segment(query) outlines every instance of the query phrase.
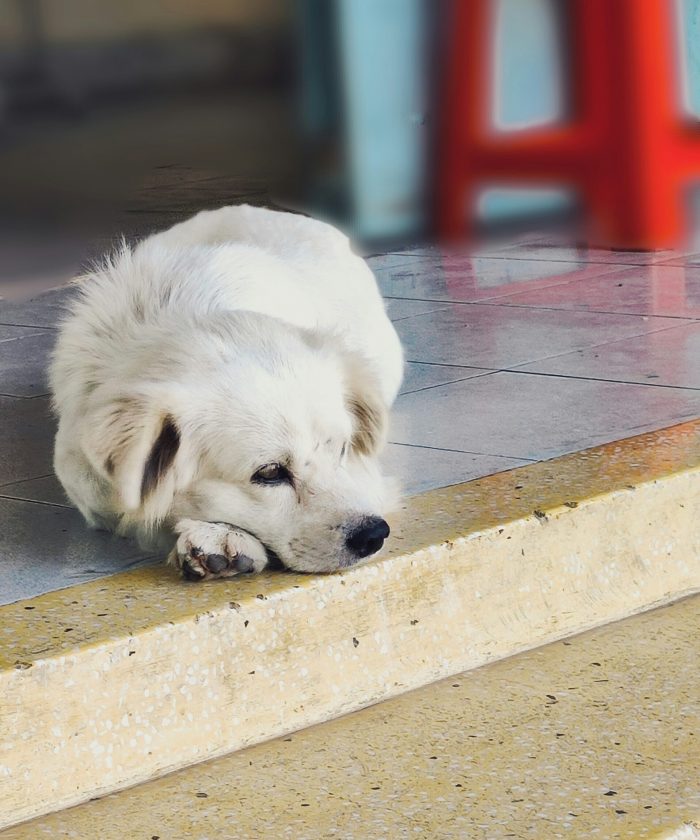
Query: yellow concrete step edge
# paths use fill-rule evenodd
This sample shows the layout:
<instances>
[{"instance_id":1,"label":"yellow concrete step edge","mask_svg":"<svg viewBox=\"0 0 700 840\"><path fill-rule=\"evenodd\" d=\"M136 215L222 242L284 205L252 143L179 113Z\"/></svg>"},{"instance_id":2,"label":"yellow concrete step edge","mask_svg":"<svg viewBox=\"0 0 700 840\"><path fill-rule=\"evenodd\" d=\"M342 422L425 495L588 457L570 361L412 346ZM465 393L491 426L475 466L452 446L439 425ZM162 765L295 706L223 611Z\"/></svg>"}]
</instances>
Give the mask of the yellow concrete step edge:
<instances>
[{"instance_id":1,"label":"yellow concrete step edge","mask_svg":"<svg viewBox=\"0 0 700 840\"><path fill-rule=\"evenodd\" d=\"M66 839L133 840L264 840L269 837L296 840L402 840L413 836L433 840L500 840L505 837L578 840L700 840L700 596L695 596L444 680L321 725L170 774L163 778L1 831L0 840Z\"/></svg>"},{"instance_id":2,"label":"yellow concrete step edge","mask_svg":"<svg viewBox=\"0 0 700 840\"><path fill-rule=\"evenodd\" d=\"M366 566L329 576L272 574L199 586L181 582L164 566L125 573L0 608L0 827L153 778L172 770L323 721L439 679L700 590L700 420L409 499L397 523L389 552Z\"/></svg>"}]
</instances>

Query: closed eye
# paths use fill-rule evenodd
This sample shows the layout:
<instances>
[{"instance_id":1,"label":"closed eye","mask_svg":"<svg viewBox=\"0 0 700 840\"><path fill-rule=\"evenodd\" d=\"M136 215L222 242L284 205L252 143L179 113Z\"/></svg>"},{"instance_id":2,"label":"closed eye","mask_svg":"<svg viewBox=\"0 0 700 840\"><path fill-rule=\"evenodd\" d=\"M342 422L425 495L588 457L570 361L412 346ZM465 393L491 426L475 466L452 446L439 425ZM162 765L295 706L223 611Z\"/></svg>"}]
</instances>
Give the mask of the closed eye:
<instances>
[{"instance_id":1,"label":"closed eye","mask_svg":"<svg viewBox=\"0 0 700 840\"><path fill-rule=\"evenodd\" d=\"M277 485L285 483L294 486L294 481L293 476L287 467L282 464L275 462L262 466L255 472L251 478L251 482L259 484L272 485Z\"/></svg>"}]
</instances>

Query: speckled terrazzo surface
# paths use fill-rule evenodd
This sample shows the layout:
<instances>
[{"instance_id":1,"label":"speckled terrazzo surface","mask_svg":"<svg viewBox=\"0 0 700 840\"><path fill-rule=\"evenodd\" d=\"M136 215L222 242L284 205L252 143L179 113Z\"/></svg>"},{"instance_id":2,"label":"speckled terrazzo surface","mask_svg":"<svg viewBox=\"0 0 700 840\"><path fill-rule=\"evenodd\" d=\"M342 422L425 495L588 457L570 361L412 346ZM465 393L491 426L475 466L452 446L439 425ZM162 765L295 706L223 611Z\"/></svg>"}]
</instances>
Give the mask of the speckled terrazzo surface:
<instances>
[{"instance_id":1,"label":"speckled terrazzo surface","mask_svg":"<svg viewBox=\"0 0 700 840\"><path fill-rule=\"evenodd\" d=\"M171 570L157 567L135 571L1 608L0 738L0 825L8 825L329 719L426 684L700 590L700 546L696 538L700 508L699 423L695 422L410 499L397 522L395 543L383 558L340 574L324 576L265 575L200 587L176 580Z\"/></svg>"},{"instance_id":2,"label":"speckled terrazzo surface","mask_svg":"<svg viewBox=\"0 0 700 840\"><path fill-rule=\"evenodd\" d=\"M417 837L497 840L503 838L634 840L665 837L700 816L700 595L663 608L463 674L342 718L0 833L1 840L35 840L42 837L147 840L257 840L261 838L372 840Z\"/></svg>"}]
</instances>

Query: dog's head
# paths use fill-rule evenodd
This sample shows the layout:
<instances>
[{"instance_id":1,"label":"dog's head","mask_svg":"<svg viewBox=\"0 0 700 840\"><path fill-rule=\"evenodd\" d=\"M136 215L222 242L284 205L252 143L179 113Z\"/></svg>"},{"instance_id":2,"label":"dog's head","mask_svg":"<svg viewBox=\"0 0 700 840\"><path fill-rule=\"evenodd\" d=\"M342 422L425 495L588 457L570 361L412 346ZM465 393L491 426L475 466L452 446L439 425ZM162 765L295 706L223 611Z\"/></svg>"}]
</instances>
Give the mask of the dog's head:
<instances>
[{"instance_id":1,"label":"dog's head","mask_svg":"<svg viewBox=\"0 0 700 840\"><path fill-rule=\"evenodd\" d=\"M376 378L363 360L343 350L340 342L297 330L267 316L239 313L222 316L191 335L179 335L158 344L159 360L145 364L143 374L126 389L115 384L95 390L82 444L92 464L114 487L115 506L137 520L156 523L184 517L229 523L252 533L288 568L307 572L330 571L355 564L377 552L390 532L383 517L390 503L391 485L382 477L376 460L386 438L387 406Z\"/></svg>"}]
</instances>

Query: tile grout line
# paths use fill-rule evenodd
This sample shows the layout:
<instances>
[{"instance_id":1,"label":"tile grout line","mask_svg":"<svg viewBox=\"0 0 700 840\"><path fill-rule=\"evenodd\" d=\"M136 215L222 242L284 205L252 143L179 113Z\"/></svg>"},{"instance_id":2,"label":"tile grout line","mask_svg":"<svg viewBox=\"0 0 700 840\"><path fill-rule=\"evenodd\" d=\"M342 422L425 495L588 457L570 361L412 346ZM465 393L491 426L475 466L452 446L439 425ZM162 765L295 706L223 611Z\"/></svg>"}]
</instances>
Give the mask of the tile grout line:
<instances>
[{"instance_id":1,"label":"tile grout line","mask_svg":"<svg viewBox=\"0 0 700 840\"><path fill-rule=\"evenodd\" d=\"M580 352L590 351L611 346L626 341L673 330L679 329L692 323L698 323L693 320L683 324L671 324L663 326L644 332L607 341L581 348L574 348L563 353L558 353L524 362L520 363L513 368L506 369L518 372L516 369L526 365L535 364ZM677 386L663 386L659 384L651 383L629 383L632 384L646 384L657 387L669 387L686 390L698 390L691 387Z\"/></svg>"},{"instance_id":2,"label":"tile grout line","mask_svg":"<svg viewBox=\"0 0 700 840\"><path fill-rule=\"evenodd\" d=\"M77 508L72 507L74 506L58 503L54 503L10 495L4 494L0 492L0 499L22 502L66 510L73 510L77 512Z\"/></svg>"},{"instance_id":3,"label":"tile grout line","mask_svg":"<svg viewBox=\"0 0 700 840\"><path fill-rule=\"evenodd\" d=\"M22 479L18 479L0 484L0 490L19 484L41 479L54 477L55 473L51 472L51 473L34 476Z\"/></svg>"},{"instance_id":4,"label":"tile grout line","mask_svg":"<svg viewBox=\"0 0 700 840\"><path fill-rule=\"evenodd\" d=\"M700 391L700 387L675 385L652 382L639 382L631 380L619 379L608 379L608 378L556 373L540 371L530 371L520 370L516 368L503 368L500 372L526 375L543 376L557 378L587 381L604 382L612 384L619 384L688 391Z\"/></svg>"},{"instance_id":5,"label":"tile grout line","mask_svg":"<svg viewBox=\"0 0 700 840\"><path fill-rule=\"evenodd\" d=\"M433 451L472 455L484 457L494 457L521 462L536 463L543 459L535 459L524 456L508 455L447 448L389 440L388 443L392 445ZM464 483L464 481L459 481L456 483Z\"/></svg>"},{"instance_id":6,"label":"tile grout line","mask_svg":"<svg viewBox=\"0 0 700 840\"><path fill-rule=\"evenodd\" d=\"M467 381L479 379L497 373L507 373L538 376L587 381L594 381L607 382L613 384L620 384L689 391L700 391L700 387L690 386L683 386L652 382L639 382L631 380L617 379L610 379L601 377L585 376L578 376L571 374L563 374L540 371L527 371L516 368L502 367L503 368L492 369L485 373L424 387L411 391L401 392L398 397ZM432 365L438 367L462 367L457 364L446 364L426 362L419 362L415 360L406 360L407 363ZM530 362L526 362L522 365L535 364L553 359L559 358L559 356L552 356Z\"/></svg>"},{"instance_id":7,"label":"tile grout line","mask_svg":"<svg viewBox=\"0 0 700 840\"><path fill-rule=\"evenodd\" d=\"M35 330L37 331L26 334L17 336L11 336L4 339L0 339L0 344L8 343L42 335L49 335L57 331L57 327L50 327L27 324L8 323L0 322L0 327L14 327L22 329Z\"/></svg>"},{"instance_id":8,"label":"tile grout line","mask_svg":"<svg viewBox=\"0 0 700 840\"><path fill-rule=\"evenodd\" d=\"M450 385L459 382L469 381L473 379L479 379L500 372L504 372L499 369L495 369L491 370L485 370L481 373L444 382L426 386L407 391L402 391L396 396L398 397L430 390L441 387L444 385Z\"/></svg>"},{"instance_id":9,"label":"tile grout line","mask_svg":"<svg viewBox=\"0 0 700 840\"><path fill-rule=\"evenodd\" d=\"M613 262L597 260L581 260L557 258L548 258L540 256L517 256L501 254L497 255L493 254L472 256L470 259L507 261L551 263L584 266L610 266L612 270L637 268L660 265L664 263L661 261L625 262Z\"/></svg>"},{"instance_id":10,"label":"tile grout line","mask_svg":"<svg viewBox=\"0 0 700 840\"><path fill-rule=\"evenodd\" d=\"M448 304L452 303L467 304L476 304L487 301L496 301L502 298L508 297L514 294L519 294L512 291L504 294L493 295L473 301L438 300L430 298L395 298L392 296L381 294L387 299L421 300L425 302L439 302ZM536 291L553 289L562 286L575 282L585 282L589 280L597 280L616 272L613 271L607 272L602 270L582 280L576 281L572 278L565 280L561 279L555 280L552 277L552 282L537 287ZM515 281L518 282L528 282L537 280L539 278L534 277L527 281ZM380 271L393 271L393 268L387 268ZM549 278L540 278L546 280Z\"/></svg>"},{"instance_id":11,"label":"tile grout line","mask_svg":"<svg viewBox=\"0 0 700 840\"><path fill-rule=\"evenodd\" d=\"M504 297L508 297L511 295L505 295L500 298L494 297L475 302L477 303L492 306L501 306L510 308L525 309L537 309L545 311L590 314L596 314L622 316L644 318L648 319L653 318L659 318L670 319L692 323L697 323L700 319L700 317L696 318L679 315L672 315L656 313L654 314L627 312L593 309L571 308L560 308L518 303L499 303ZM554 287L541 287L542 290L548 290ZM570 285L568 283L559 285Z\"/></svg>"},{"instance_id":12,"label":"tile grout line","mask_svg":"<svg viewBox=\"0 0 700 840\"><path fill-rule=\"evenodd\" d=\"M683 259L680 257L662 258L639 262L613 262L597 260L581 260L526 255L527 256L518 256L501 251L499 252L489 252L481 254L456 254L455 257L464 259L529 261L531 262L562 263L578 265L596 265L612 266L616 268L630 268L661 265L670 265L686 267L694 267L694 265L689 266L685 263L675 263L670 260ZM432 260L442 260L445 255L438 252L433 255L412 252L407 255L416 258ZM384 254L370 255L374 257L381 256L400 256L404 253L388 252ZM686 255L689 257L696 256L696 252Z\"/></svg>"},{"instance_id":13,"label":"tile grout line","mask_svg":"<svg viewBox=\"0 0 700 840\"><path fill-rule=\"evenodd\" d=\"M632 426L619 436L608 439L598 440L596 434L590 433L586 440L577 442L573 448L559 448L547 450L541 455L535 458L519 455L498 455L487 453L470 452L465 450L445 449L418 444L413 444L391 440L391 444L416 448L508 459L520 462L522 466L544 463L599 447L618 443L627 439L645 434L651 434L678 425L700 420L700 414L694 412L681 414L673 418L665 417L659 420ZM482 476L471 480L478 481L488 476ZM509 470L496 470L495 474L506 472ZM518 469L516 464L512 469Z\"/></svg>"},{"instance_id":14,"label":"tile grout line","mask_svg":"<svg viewBox=\"0 0 700 840\"><path fill-rule=\"evenodd\" d=\"M397 323L417 316L418 314L423 315L432 314L435 312L444 310L450 304L445 304L444 306L440 306L434 309L429 310L419 313L415 313L410 315L406 315L398 318L390 318L392 323ZM387 300L386 298L383 300Z\"/></svg>"},{"instance_id":15,"label":"tile grout line","mask_svg":"<svg viewBox=\"0 0 700 840\"><path fill-rule=\"evenodd\" d=\"M396 320L406 320L410 318L415 318L441 311L450 306L487 306L494 307L499 306L514 309L524 309L541 311L571 313L576 314L596 314L653 319L659 318L686 322L688 324L698 323L700 316L698 318L676 315L653 314L622 312L615 312L607 310L560 308L526 304L504 303L497 302L510 295L497 296L470 301L465 301L425 298L411 298L383 295L384 300L403 300L430 303L441 303L446 306L431 311L408 316ZM553 286L542 286L536 291L553 289ZM557 285L568 285L568 281L566 284L554 284Z\"/></svg>"},{"instance_id":16,"label":"tile grout line","mask_svg":"<svg viewBox=\"0 0 700 840\"><path fill-rule=\"evenodd\" d=\"M50 392L32 395L26 395L12 394L1 392L0 397L4 397L12 399L24 400L28 401L44 397L50 396Z\"/></svg>"},{"instance_id":17,"label":"tile grout line","mask_svg":"<svg viewBox=\"0 0 700 840\"><path fill-rule=\"evenodd\" d=\"M535 364L573 354L602 348L626 341L681 328L685 324L672 324L648 331L584 347L573 348L563 353L558 353L522 362L512 368L502 367L492 369L492 372L526 372L516 369L525 365ZM482 367L478 365L467 366L452 362L431 362L414 359L407 359L404 361L416 364L428 364L436 366L453 367L459 367L472 369ZM665 387L683 390L699 390L690 386L683 386L663 385L659 383L643 383L632 382L628 384L643 385L649 385L655 387ZM572 376L568 378L584 378ZM614 382L617 380L608 380Z\"/></svg>"}]
</instances>

